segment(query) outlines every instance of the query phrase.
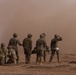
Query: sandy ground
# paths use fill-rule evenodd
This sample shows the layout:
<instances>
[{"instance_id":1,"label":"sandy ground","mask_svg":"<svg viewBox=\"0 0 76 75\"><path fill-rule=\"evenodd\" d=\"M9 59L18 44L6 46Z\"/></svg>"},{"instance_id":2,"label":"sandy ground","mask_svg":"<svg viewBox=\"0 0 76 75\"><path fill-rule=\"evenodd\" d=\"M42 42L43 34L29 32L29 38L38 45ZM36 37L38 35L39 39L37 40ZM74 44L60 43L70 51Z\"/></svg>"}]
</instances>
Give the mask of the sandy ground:
<instances>
[{"instance_id":1,"label":"sandy ground","mask_svg":"<svg viewBox=\"0 0 76 75\"><path fill-rule=\"evenodd\" d=\"M36 56L34 53L31 57L31 64L27 64L29 65L25 64L24 57L23 53L18 54L20 55L20 59L19 64L15 65L14 64L8 65L0 66L0 75L76 75L76 55L74 54L61 54L60 57L60 61L62 62L58 63L56 57L56 56L55 54L54 59L51 63L48 62L49 60L49 56L50 56L48 53L47 58L47 62L46 63L43 63L43 65L36 65L35 58L36 60Z\"/></svg>"}]
</instances>

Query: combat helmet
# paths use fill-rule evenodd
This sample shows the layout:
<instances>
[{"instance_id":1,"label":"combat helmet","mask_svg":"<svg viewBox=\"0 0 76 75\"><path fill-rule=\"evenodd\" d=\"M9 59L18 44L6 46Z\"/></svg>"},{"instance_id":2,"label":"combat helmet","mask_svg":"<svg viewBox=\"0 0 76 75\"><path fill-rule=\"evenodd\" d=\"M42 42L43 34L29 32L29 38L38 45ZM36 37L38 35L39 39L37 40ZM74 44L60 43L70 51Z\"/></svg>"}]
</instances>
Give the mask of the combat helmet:
<instances>
[{"instance_id":1,"label":"combat helmet","mask_svg":"<svg viewBox=\"0 0 76 75\"><path fill-rule=\"evenodd\" d=\"M45 37L47 35L44 33L41 34Z\"/></svg>"},{"instance_id":2,"label":"combat helmet","mask_svg":"<svg viewBox=\"0 0 76 75\"><path fill-rule=\"evenodd\" d=\"M30 38L32 37L32 34L30 34L26 35Z\"/></svg>"},{"instance_id":3,"label":"combat helmet","mask_svg":"<svg viewBox=\"0 0 76 75\"><path fill-rule=\"evenodd\" d=\"M13 37L17 37L18 36L16 32L15 34L14 32Z\"/></svg>"},{"instance_id":4,"label":"combat helmet","mask_svg":"<svg viewBox=\"0 0 76 75\"><path fill-rule=\"evenodd\" d=\"M58 36L59 35L55 34L54 37L57 38Z\"/></svg>"},{"instance_id":5,"label":"combat helmet","mask_svg":"<svg viewBox=\"0 0 76 75\"><path fill-rule=\"evenodd\" d=\"M3 43L1 43L1 47L5 47L5 44Z\"/></svg>"},{"instance_id":6,"label":"combat helmet","mask_svg":"<svg viewBox=\"0 0 76 75\"><path fill-rule=\"evenodd\" d=\"M44 38L44 35L42 34L40 34L40 38Z\"/></svg>"}]
</instances>

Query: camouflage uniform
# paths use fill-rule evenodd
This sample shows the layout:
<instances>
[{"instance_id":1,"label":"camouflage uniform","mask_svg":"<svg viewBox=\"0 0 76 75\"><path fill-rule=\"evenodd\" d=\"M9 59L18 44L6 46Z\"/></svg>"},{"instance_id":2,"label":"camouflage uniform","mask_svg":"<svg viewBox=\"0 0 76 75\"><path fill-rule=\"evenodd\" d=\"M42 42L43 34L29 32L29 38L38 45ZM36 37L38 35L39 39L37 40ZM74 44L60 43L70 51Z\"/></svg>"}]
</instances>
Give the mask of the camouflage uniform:
<instances>
[{"instance_id":1,"label":"camouflage uniform","mask_svg":"<svg viewBox=\"0 0 76 75\"><path fill-rule=\"evenodd\" d=\"M54 56L54 55L56 51L57 57L58 63L59 61L59 49L57 45L58 43L58 41L62 41L62 39L59 35L55 34L53 40L52 38L50 46L51 48L51 54L49 62L51 62Z\"/></svg>"},{"instance_id":2,"label":"camouflage uniform","mask_svg":"<svg viewBox=\"0 0 76 75\"><path fill-rule=\"evenodd\" d=\"M43 59L45 63L46 61L46 52L48 52L48 48L47 43L45 47L44 45L43 55ZM46 38L46 34L44 33L42 33L43 37L43 38L46 44L45 36Z\"/></svg>"},{"instance_id":3,"label":"camouflage uniform","mask_svg":"<svg viewBox=\"0 0 76 75\"><path fill-rule=\"evenodd\" d=\"M12 37L9 42L8 47L10 53L13 54L13 58L14 56L13 60L15 58L18 64L19 59L18 50L17 44L21 46L21 44L17 38L17 34L15 32L13 35L13 39ZM17 56L17 60L16 58Z\"/></svg>"},{"instance_id":4,"label":"camouflage uniform","mask_svg":"<svg viewBox=\"0 0 76 75\"><path fill-rule=\"evenodd\" d=\"M44 48L45 47L47 46L45 41L43 37L45 36L41 35L40 36L40 40L39 38L36 42L36 48L37 52L36 63L41 63L42 61L43 56Z\"/></svg>"},{"instance_id":5,"label":"camouflage uniform","mask_svg":"<svg viewBox=\"0 0 76 75\"><path fill-rule=\"evenodd\" d=\"M7 52L7 51L4 47L6 46L2 43L1 42L0 53L0 64L3 65L4 65L4 63L6 62Z\"/></svg>"},{"instance_id":6,"label":"camouflage uniform","mask_svg":"<svg viewBox=\"0 0 76 75\"><path fill-rule=\"evenodd\" d=\"M25 57L25 60L27 64L30 63L31 53L32 46L32 42L31 38L32 36L33 35L29 34L26 36L28 37L23 40L23 45Z\"/></svg>"}]
</instances>

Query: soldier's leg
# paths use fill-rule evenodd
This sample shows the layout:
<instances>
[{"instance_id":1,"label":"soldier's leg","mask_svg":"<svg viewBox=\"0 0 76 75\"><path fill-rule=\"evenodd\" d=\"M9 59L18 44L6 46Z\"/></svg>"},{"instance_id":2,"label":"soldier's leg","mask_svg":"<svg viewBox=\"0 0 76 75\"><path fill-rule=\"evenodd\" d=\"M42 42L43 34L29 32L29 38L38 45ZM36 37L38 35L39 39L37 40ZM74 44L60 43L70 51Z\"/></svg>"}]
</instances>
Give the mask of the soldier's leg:
<instances>
[{"instance_id":1,"label":"soldier's leg","mask_svg":"<svg viewBox=\"0 0 76 75\"><path fill-rule=\"evenodd\" d=\"M59 50L56 51L57 57L58 63L59 61Z\"/></svg>"},{"instance_id":2,"label":"soldier's leg","mask_svg":"<svg viewBox=\"0 0 76 75\"><path fill-rule=\"evenodd\" d=\"M43 57L45 63L46 61L46 52L44 50L44 56Z\"/></svg>"},{"instance_id":3,"label":"soldier's leg","mask_svg":"<svg viewBox=\"0 0 76 75\"><path fill-rule=\"evenodd\" d=\"M25 55L25 64L26 62L26 53Z\"/></svg>"},{"instance_id":4,"label":"soldier's leg","mask_svg":"<svg viewBox=\"0 0 76 75\"><path fill-rule=\"evenodd\" d=\"M28 54L28 63L30 63L31 54Z\"/></svg>"},{"instance_id":5,"label":"soldier's leg","mask_svg":"<svg viewBox=\"0 0 76 75\"><path fill-rule=\"evenodd\" d=\"M39 56L39 62L40 64L42 59L41 56Z\"/></svg>"},{"instance_id":6,"label":"soldier's leg","mask_svg":"<svg viewBox=\"0 0 76 75\"><path fill-rule=\"evenodd\" d=\"M12 49L12 58L11 58L15 65L17 62L16 63L17 58L16 53L14 49Z\"/></svg>"},{"instance_id":7,"label":"soldier's leg","mask_svg":"<svg viewBox=\"0 0 76 75\"><path fill-rule=\"evenodd\" d=\"M28 54L25 54L25 59L26 63L25 61L26 65L28 62Z\"/></svg>"},{"instance_id":8,"label":"soldier's leg","mask_svg":"<svg viewBox=\"0 0 76 75\"><path fill-rule=\"evenodd\" d=\"M49 62L51 62L53 59L55 52L55 50L53 50L52 49L51 54Z\"/></svg>"},{"instance_id":9,"label":"soldier's leg","mask_svg":"<svg viewBox=\"0 0 76 75\"><path fill-rule=\"evenodd\" d=\"M25 48L24 49L25 60L25 63L27 63L27 52Z\"/></svg>"},{"instance_id":10,"label":"soldier's leg","mask_svg":"<svg viewBox=\"0 0 76 75\"><path fill-rule=\"evenodd\" d=\"M17 60L16 60L18 64L19 59L18 50L16 50L16 52Z\"/></svg>"},{"instance_id":11,"label":"soldier's leg","mask_svg":"<svg viewBox=\"0 0 76 75\"><path fill-rule=\"evenodd\" d=\"M38 61L40 64L41 60L41 54L39 49L38 54Z\"/></svg>"},{"instance_id":12,"label":"soldier's leg","mask_svg":"<svg viewBox=\"0 0 76 75\"><path fill-rule=\"evenodd\" d=\"M43 52L44 51L40 50L40 57L39 55L40 59L39 63L40 63L41 65L43 56Z\"/></svg>"},{"instance_id":13,"label":"soldier's leg","mask_svg":"<svg viewBox=\"0 0 76 75\"><path fill-rule=\"evenodd\" d=\"M38 56L38 51L36 54L36 64L37 64L39 60L37 59L39 59Z\"/></svg>"},{"instance_id":14,"label":"soldier's leg","mask_svg":"<svg viewBox=\"0 0 76 75\"><path fill-rule=\"evenodd\" d=\"M3 55L1 58L1 65L4 65L5 61L5 57Z\"/></svg>"}]
</instances>

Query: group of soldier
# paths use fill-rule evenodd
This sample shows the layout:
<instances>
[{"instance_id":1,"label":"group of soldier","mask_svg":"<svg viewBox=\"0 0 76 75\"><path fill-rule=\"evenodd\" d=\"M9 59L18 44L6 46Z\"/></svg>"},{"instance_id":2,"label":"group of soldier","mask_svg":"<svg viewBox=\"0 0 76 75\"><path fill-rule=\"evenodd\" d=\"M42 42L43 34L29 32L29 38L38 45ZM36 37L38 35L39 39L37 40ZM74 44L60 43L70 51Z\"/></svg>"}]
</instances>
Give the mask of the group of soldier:
<instances>
[{"instance_id":1,"label":"group of soldier","mask_svg":"<svg viewBox=\"0 0 76 75\"><path fill-rule=\"evenodd\" d=\"M53 39L51 41L50 46L51 50L49 50L49 47L48 47L45 39L46 35L45 33L40 34L39 39L37 39L35 48L32 50L32 41L31 37L32 39L32 34L28 34L26 38L24 38L22 44L21 44L17 38L19 36L15 33L14 32L13 36L9 41L7 49L5 48L5 44L3 43L1 43L0 52L0 64L2 65L6 64L11 63L17 64L19 61L19 56L17 44L20 46L23 46L25 57L25 63L28 64L30 63L31 54L35 53L36 55L36 64L41 64L42 63L42 59L43 59L45 63L46 61L46 52L52 51L51 52L51 54L49 62L51 62L54 56L54 55L56 51L58 61L59 63L59 49L57 45L58 41L62 41L62 37L58 36L60 35L55 34Z\"/></svg>"}]
</instances>

